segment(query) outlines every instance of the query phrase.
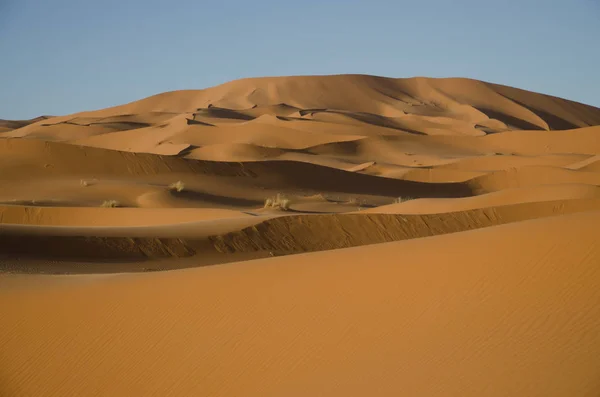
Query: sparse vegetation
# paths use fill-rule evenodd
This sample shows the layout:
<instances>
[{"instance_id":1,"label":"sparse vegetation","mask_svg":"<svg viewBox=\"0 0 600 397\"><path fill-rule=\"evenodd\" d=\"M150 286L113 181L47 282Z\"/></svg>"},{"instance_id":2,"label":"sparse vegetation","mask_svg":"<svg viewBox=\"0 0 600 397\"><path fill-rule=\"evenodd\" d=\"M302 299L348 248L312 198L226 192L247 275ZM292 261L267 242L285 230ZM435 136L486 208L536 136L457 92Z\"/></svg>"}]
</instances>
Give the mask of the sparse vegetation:
<instances>
[{"instance_id":1,"label":"sparse vegetation","mask_svg":"<svg viewBox=\"0 0 600 397\"><path fill-rule=\"evenodd\" d=\"M169 190L180 192L184 190L185 189L185 185L182 181L178 181L169 185Z\"/></svg>"},{"instance_id":2,"label":"sparse vegetation","mask_svg":"<svg viewBox=\"0 0 600 397\"><path fill-rule=\"evenodd\" d=\"M264 208L268 208L284 210L285 211L289 210L290 200L283 195L279 193L274 197L270 198L267 198L265 201Z\"/></svg>"},{"instance_id":3,"label":"sparse vegetation","mask_svg":"<svg viewBox=\"0 0 600 397\"><path fill-rule=\"evenodd\" d=\"M114 200L105 200L101 205L101 207L106 208L115 208L120 206L120 204L118 201Z\"/></svg>"},{"instance_id":4,"label":"sparse vegetation","mask_svg":"<svg viewBox=\"0 0 600 397\"><path fill-rule=\"evenodd\" d=\"M404 202L415 199L414 197L406 196L402 197L399 197L394 200L395 205L396 204Z\"/></svg>"},{"instance_id":5,"label":"sparse vegetation","mask_svg":"<svg viewBox=\"0 0 600 397\"><path fill-rule=\"evenodd\" d=\"M367 200L365 199L360 199L355 197L351 197L347 202L347 204L351 205L355 205L359 207L359 209L363 207L368 206Z\"/></svg>"},{"instance_id":6,"label":"sparse vegetation","mask_svg":"<svg viewBox=\"0 0 600 397\"><path fill-rule=\"evenodd\" d=\"M94 185L98 182L97 179L85 180L87 179L82 179L80 180L80 184L82 187L86 187Z\"/></svg>"}]
</instances>

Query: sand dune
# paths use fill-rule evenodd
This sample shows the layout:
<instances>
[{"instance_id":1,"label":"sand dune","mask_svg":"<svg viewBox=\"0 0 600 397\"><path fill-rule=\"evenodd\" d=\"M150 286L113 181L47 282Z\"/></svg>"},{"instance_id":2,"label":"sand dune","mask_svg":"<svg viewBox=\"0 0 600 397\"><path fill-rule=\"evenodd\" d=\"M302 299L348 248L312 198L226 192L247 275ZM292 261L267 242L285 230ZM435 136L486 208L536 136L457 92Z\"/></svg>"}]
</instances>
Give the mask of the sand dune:
<instances>
[{"instance_id":1,"label":"sand dune","mask_svg":"<svg viewBox=\"0 0 600 397\"><path fill-rule=\"evenodd\" d=\"M558 200L535 201L535 194L523 197L518 204L494 206L496 202L511 202L511 198L496 194L474 202L451 199L430 202L426 199L384 206L352 213L283 215L270 213L250 215L233 211L202 211L175 212L172 219L157 218L153 223L145 222L139 217L165 213L164 210L139 211L128 209L116 209L114 214L121 214L119 219L101 218L105 209L70 209L48 208L44 211L26 207L25 215L15 209L6 211L9 216L3 216L0 226L0 250L6 255L18 255L22 263L18 266L8 264L9 269L30 272L31 260L49 259L62 261L62 272L77 273L83 270L77 261L98 262L131 260L148 262L160 258L204 257L203 264L216 264L230 261L231 254L256 254L260 257L279 256L418 238L482 228L530 219L585 211L600 210L600 191L588 192L572 189L563 194L569 198ZM122 264L118 271L133 271L141 268L138 263ZM78 221L64 220L64 215L70 213L74 216L83 215ZM36 250L32 253L30 245L35 245ZM575 198L578 192L582 196L587 198ZM188 215L183 219L175 216Z\"/></svg>"},{"instance_id":2,"label":"sand dune","mask_svg":"<svg viewBox=\"0 0 600 397\"><path fill-rule=\"evenodd\" d=\"M594 155L596 156L591 156L586 159L579 162L573 163L566 167L570 169L595 172L600 170L600 155Z\"/></svg>"},{"instance_id":3,"label":"sand dune","mask_svg":"<svg viewBox=\"0 0 600 397\"><path fill-rule=\"evenodd\" d=\"M459 211L463 211L516 204L549 202L556 201L575 201L582 199L600 198L600 187L581 184L558 184L556 185L543 185L518 188L510 188L476 196L461 198L425 198L406 201L399 203L382 206L365 210L365 213L387 213L410 214L436 214Z\"/></svg>"},{"instance_id":4,"label":"sand dune","mask_svg":"<svg viewBox=\"0 0 600 397\"><path fill-rule=\"evenodd\" d=\"M0 338L0 396L179 395L230 396L362 395L561 396L600 395L599 368L600 264L600 109L580 103L477 80L421 78L397 79L360 75L247 78L205 89L167 92L112 108L20 121L0 120Z\"/></svg>"},{"instance_id":5,"label":"sand dune","mask_svg":"<svg viewBox=\"0 0 600 397\"><path fill-rule=\"evenodd\" d=\"M440 169L465 170L474 171L490 171L503 170L531 166L542 166L565 167L569 166L579 160L587 159L589 156L578 154L573 155L524 156L514 155L500 155L473 157L464 158L448 164L444 164L435 168Z\"/></svg>"},{"instance_id":6,"label":"sand dune","mask_svg":"<svg viewBox=\"0 0 600 397\"><path fill-rule=\"evenodd\" d=\"M282 255L287 254L345 248L356 246L460 232L541 217L547 217L567 213L597 210L600 201L596 198L585 200L564 200L518 204L478 209L459 209L454 212L440 214L406 215L401 206L394 208L381 207L382 211L373 210L350 214L318 215L273 218L236 232L210 237L211 242L221 252L238 252L267 251ZM325 234L328 238L322 239Z\"/></svg>"},{"instance_id":7,"label":"sand dune","mask_svg":"<svg viewBox=\"0 0 600 397\"><path fill-rule=\"evenodd\" d=\"M0 312L7 326L0 328L3 392L8 395L201 395L214 396L245 395L362 395L373 393L384 395L473 396L536 395L545 396L594 395L600 392L596 368L600 365L599 312L599 241L595 232L600 219L597 212L513 224L438 237L230 265L164 273L102 277L40 277L4 276L0 280ZM529 243L530 236L539 236L536 244Z\"/></svg>"},{"instance_id":8,"label":"sand dune","mask_svg":"<svg viewBox=\"0 0 600 397\"><path fill-rule=\"evenodd\" d=\"M170 92L157 95L121 106L38 121L12 132L9 136L38 137L50 140L74 140L86 142L85 134L89 135L89 145L115 149L116 142L123 141L121 150L156 152L155 145L131 146L144 131L124 133L147 128L161 130L147 134L144 142L156 135L162 140L181 132L190 119L209 127L216 123L232 126L271 120L272 126L283 125L306 128L309 124L340 124L340 119L348 119L354 128L380 128L391 134L402 132L430 135L455 135L476 137L490 133L514 130L568 130L600 124L597 108L548 96L469 79L428 79L424 78L396 79L359 75L263 78L239 80L208 89ZM530 140L537 141L539 134L531 132L511 141L531 147ZM307 147L319 144L319 136L304 139ZM504 138L490 138L492 142L508 149ZM67 126L87 126L69 134Z\"/></svg>"},{"instance_id":9,"label":"sand dune","mask_svg":"<svg viewBox=\"0 0 600 397\"><path fill-rule=\"evenodd\" d=\"M52 117L50 116L41 116L28 120L6 120L0 119L0 132L6 132L21 128L31 124L36 123Z\"/></svg>"},{"instance_id":10,"label":"sand dune","mask_svg":"<svg viewBox=\"0 0 600 397\"><path fill-rule=\"evenodd\" d=\"M210 208L199 209L185 208L174 209L170 208L137 209L121 208L88 208L66 207L37 207L15 206L1 206L0 211L0 224L52 225L57 226L147 226L159 224L170 224L212 219L219 219L242 216L241 212Z\"/></svg>"},{"instance_id":11,"label":"sand dune","mask_svg":"<svg viewBox=\"0 0 600 397\"><path fill-rule=\"evenodd\" d=\"M567 169L550 167L542 167L532 166L528 167L516 168L492 172L488 174L471 179L468 184L476 191L496 191L509 188L535 186L550 184L583 184L596 186L600 185L600 175L597 173L583 171L579 172Z\"/></svg>"},{"instance_id":12,"label":"sand dune","mask_svg":"<svg viewBox=\"0 0 600 397\"><path fill-rule=\"evenodd\" d=\"M133 103L103 110L99 114L115 114L138 113L143 110L181 112L191 112L211 105L233 109L247 109L256 106L269 106L283 104L300 109L333 109L378 114L388 117L401 116L406 113L414 114L411 109L434 104L447 107L446 113L454 112L473 118L489 119L484 112L495 113L505 119L541 129L566 129L600 124L596 108L503 86L466 79L428 79L424 78L394 79L360 75L340 75L336 76L261 78L238 80L205 90L172 92L161 94ZM459 105L468 104L482 115L468 111ZM89 116L91 112L85 112L81 116Z\"/></svg>"}]
</instances>

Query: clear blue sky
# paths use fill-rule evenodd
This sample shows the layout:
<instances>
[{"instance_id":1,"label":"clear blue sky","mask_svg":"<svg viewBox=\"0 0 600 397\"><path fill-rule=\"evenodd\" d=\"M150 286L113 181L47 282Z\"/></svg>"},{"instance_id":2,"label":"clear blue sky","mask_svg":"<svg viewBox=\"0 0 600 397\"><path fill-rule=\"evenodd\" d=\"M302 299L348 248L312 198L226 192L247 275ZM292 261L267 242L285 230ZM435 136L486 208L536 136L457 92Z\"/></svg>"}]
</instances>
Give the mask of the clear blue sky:
<instances>
[{"instance_id":1,"label":"clear blue sky","mask_svg":"<svg viewBox=\"0 0 600 397\"><path fill-rule=\"evenodd\" d=\"M426 0L306 0L300 1L228 0L0 0L0 118L16 119L34 117L42 114L61 115L120 104L169 90L203 88L244 77L287 75L358 73L397 77L427 76L436 77L469 77L555 95L600 107L600 0Z\"/></svg>"}]
</instances>

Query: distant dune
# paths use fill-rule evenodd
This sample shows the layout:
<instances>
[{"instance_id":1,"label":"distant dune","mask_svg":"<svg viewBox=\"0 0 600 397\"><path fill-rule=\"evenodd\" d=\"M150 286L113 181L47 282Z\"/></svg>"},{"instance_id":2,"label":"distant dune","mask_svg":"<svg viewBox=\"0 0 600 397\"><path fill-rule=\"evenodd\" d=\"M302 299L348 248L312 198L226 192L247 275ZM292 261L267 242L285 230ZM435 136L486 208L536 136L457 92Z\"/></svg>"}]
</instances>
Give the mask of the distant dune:
<instances>
[{"instance_id":1,"label":"distant dune","mask_svg":"<svg viewBox=\"0 0 600 397\"><path fill-rule=\"evenodd\" d=\"M217 396L384 395L437 396L599 396L600 339L595 331L600 325L600 108L506 86L462 78L422 78L396 79L363 75L245 78L207 89L169 92L106 109L19 121L0 120L0 319L0 396L189 395Z\"/></svg>"},{"instance_id":2,"label":"distant dune","mask_svg":"<svg viewBox=\"0 0 600 397\"><path fill-rule=\"evenodd\" d=\"M0 133L10 131L16 129L21 128L28 125L51 118L51 116L41 116L33 119L27 120L6 120L0 119Z\"/></svg>"}]
</instances>

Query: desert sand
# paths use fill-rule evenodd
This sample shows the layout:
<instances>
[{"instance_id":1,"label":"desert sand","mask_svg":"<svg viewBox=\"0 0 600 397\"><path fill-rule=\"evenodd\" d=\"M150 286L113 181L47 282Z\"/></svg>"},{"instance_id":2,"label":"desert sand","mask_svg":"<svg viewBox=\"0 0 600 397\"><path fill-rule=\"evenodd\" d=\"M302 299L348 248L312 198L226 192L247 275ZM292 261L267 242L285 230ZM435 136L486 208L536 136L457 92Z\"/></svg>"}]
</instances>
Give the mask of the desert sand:
<instances>
[{"instance_id":1,"label":"desert sand","mask_svg":"<svg viewBox=\"0 0 600 397\"><path fill-rule=\"evenodd\" d=\"M582 103L476 80L419 78L397 79L360 75L245 78L207 89L167 92L120 106L64 116L45 116L23 121L0 121L0 396L324 396L341 395L356 396L600 396L600 202L600 109Z\"/></svg>"}]
</instances>

